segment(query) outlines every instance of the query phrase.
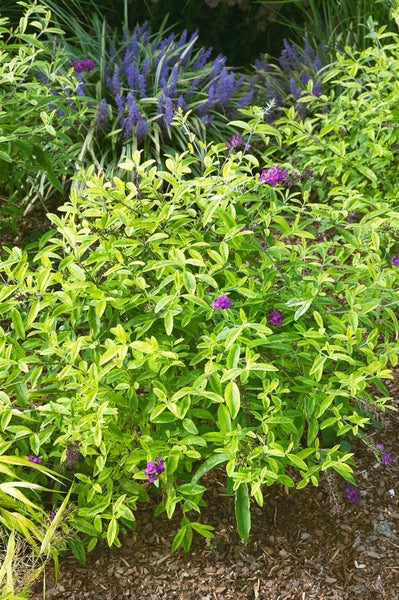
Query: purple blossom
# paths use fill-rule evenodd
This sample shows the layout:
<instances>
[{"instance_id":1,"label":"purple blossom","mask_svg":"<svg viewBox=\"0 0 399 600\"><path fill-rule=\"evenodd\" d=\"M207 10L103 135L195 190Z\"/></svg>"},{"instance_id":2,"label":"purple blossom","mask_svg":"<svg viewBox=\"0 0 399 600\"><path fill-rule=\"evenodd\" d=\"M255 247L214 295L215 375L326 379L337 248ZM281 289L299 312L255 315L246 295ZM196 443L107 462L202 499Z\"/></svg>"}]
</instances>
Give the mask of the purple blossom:
<instances>
[{"instance_id":1,"label":"purple blossom","mask_svg":"<svg viewBox=\"0 0 399 600\"><path fill-rule=\"evenodd\" d=\"M278 165L276 165L268 169L263 169L258 181L266 183L274 187L280 183L284 183L289 172Z\"/></svg>"},{"instance_id":2,"label":"purple blossom","mask_svg":"<svg viewBox=\"0 0 399 600\"><path fill-rule=\"evenodd\" d=\"M105 131L108 129L109 121L109 108L105 99L102 99L97 107L97 111L95 119L96 119L96 126L97 130L101 131Z\"/></svg>"},{"instance_id":3,"label":"purple blossom","mask_svg":"<svg viewBox=\"0 0 399 600\"><path fill-rule=\"evenodd\" d=\"M252 228L247 226L243 226L245 227L242 227L240 231L243 232L248 231L252 231Z\"/></svg>"},{"instance_id":4,"label":"purple blossom","mask_svg":"<svg viewBox=\"0 0 399 600\"><path fill-rule=\"evenodd\" d=\"M361 496L360 491L357 487L350 483L344 488L344 494L347 499L350 503L355 503L359 502Z\"/></svg>"},{"instance_id":5,"label":"purple blossom","mask_svg":"<svg viewBox=\"0 0 399 600\"><path fill-rule=\"evenodd\" d=\"M80 445L78 441L75 441L75 442L68 444L66 452L66 458L64 463L68 468L73 469L76 465L78 461L81 456L80 449Z\"/></svg>"},{"instance_id":6,"label":"purple blossom","mask_svg":"<svg viewBox=\"0 0 399 600\"><path fill-rule=\"evenodd\" d=\"M159 475L165 471L164 460L158 457L153 460L148 461L146 467L145 471L145 475L150 483L154 483L158 479Z\"/></svg>"},{"instance_id":7,"label":"purple blossom","mask_svg":"<svg viewBox=\"0 0 399 600\"><path fill-rule=\"evenodd\" d=\"M381 458L381 464L384 466L386 466L393 462L394 459L390 453L384 453Z\"/></svg>"},{"instance_id":8,"label":"purple blossom","mask_svg":"<svg viewBox=\"0 0 399 600\"><path fill-rule=\"evenodd\" d=\"M31 454L27 457L30 462L34 463L39 464L43 462L43 459L37 456Z\"/></svg>"},{"instance_id":9,"label":"purple blossom","mask_svg":"<svg viewBox=\"0 0 399 600\"><path fill-rule=\"evenodd\" d=\"M243 146L244 146L244 141L241 135L237 134L232 136L230 141L227 141L225 145L229 150Z\"/></svg>"},{"instance_id":10,"label":"purple blossom","mask_svg":"<svg viewBox=\"0 0 399 600\"><path fill-rule=\"evenodd\" d=\"M395 254L391 256L391 261L394 266L399 266L399 254Z\"/></svg>"},{"instance_id":11,"label":"purple blossom","mask_svg":"<svg viewBox=\"0 0 399 600\"><path fill-rule=\"evenodd\" d=\"M80 60L74 61L73 60L71 64L74 69L75 73L89 72L95 68L96 67L96 63L91 59L82 59Z\"/></svg>"},{"instance_id":12,"label":"purple blossom","mask_svg":"<svg viewBox=\"0 0 399 600\"><path fill-rule=\"evenodd\" d=\"M216 310L227 309L231 308L232 304L232 302L229 297L225 295L221 295L212 302L212 307Z\"/></svg>"},{"instance_id":13,"label":"purple blossom","mask_svg":"<svg viewBox=\"0 0 399 600\"><path fill-rule=\"evenodd\" d=\"M385 448L384 444L380 443L377 443L375 446L376 449L379 450L383 450Z\"/></svg>"},{"instance_id":14,"label":"purple blossom","mask_svg":"<svg viewBox=\"0 0 399 600\"><path fill-rule=\"evenodd\" d=\"M284 319L284 317L282 313L279 309L274 309L269 312L268 323L273 326L278 326L282 324Z\"/></svg>"}]
</instances>

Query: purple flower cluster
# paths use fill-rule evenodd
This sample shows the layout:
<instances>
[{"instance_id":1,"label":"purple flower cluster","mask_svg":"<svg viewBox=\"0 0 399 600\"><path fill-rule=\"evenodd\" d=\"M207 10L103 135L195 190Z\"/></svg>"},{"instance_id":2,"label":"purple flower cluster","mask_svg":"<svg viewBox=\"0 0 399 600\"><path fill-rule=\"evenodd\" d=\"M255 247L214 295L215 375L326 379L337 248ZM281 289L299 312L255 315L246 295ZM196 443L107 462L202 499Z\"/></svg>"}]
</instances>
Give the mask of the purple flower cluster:
<instances>
[{"instance_id":1,"label":"purple flower cluster","mask_svg":"<svg viewBox=\"0 0 399 600\"><path fill-rule=\"evenodd\" d=\"M394 266L399 266L399 254L395 254L391 256L391 261Z\"/></svg>"},{"instance_id":2,"label":"purple flower cluster","mask_svg":"<svg viewBox=\"0 0 399 600\"><path fill-rule=\"evenodd\" d=\"M145 471L145 475L150 483L154 483L158 479L159 475L165 471L164 460L158 457L153 460L148 461L146 467Z\"/></svg>"},{"instance_id":3,"label":"purple flower cluster","mask_svg":"<svg viewBox=\"0 0 399 600\"><path fill-rule=\"evenodd\" d=\"M96 63L91 59L82 59L80 60L72 61L71 65L76 73L89 72L93 70L96 66Z\"/></svg>"},{"instance_id":4,"label":"purple flower cluster","mask_svg":"<svg viewBox=\"0 0 399 600\"><path fill-rule=\"evenodd\" d=\"M360 491L357 487L350 483L349 482L344 489L344 494L347 499L350 503L355 503L359 502L361 496Z\"/></svg>"},{"instance_id":5,"label":"purple flower cluster","mask_svg":"<svg viewBox=\"0 0 399 600\"><path fill-rule=\"evenodd\" d=\"M75 441L74 443L68 444L66 452L66 458L64 462L64 465L71 469L73 469L76 465L78 461L81 456L80 450L80 446L79 442Z\"/></svg>"},{"instance_id":6,"label":"purple flower cluster","mask_svg":"<svg viewBox=\"0 0 399 600\"><path fill-rule=\"evenodd\" d=\"M31 454L27 457L30 462L34 463L39 464L43 462L43 459L37 456Z\"/></svg>"},{"instance_id":7,"label":"purple flower cluster","mask_svg":"<svg viewBox=\"0 0 399 600\"><path fill-rule=\"evenodd\" d=\"M297 101L307 92L308 81L312 81L312 94L318 97L322 95L322 85L317 75L323 66L322 56L325 47L321 45L315 50L307 41L302 49L284 39L284 47L279 58L279 62L282 72L281 81L276 78L275 71L266 63L264 58L255 61L255 67L259 81L264 87L267 98L274 103L274 108L267 116L270 123L278 117L279 111L284 104L284 98L290 95L295 104L295 108L301 118L305 116L307 111L307 103Z\"/></svg>"},{"instance_id":8,"label":"purple flower cluster","mask_svg":"<svg viewBox=\"0 0 399 600\"><path fill-rule=\"evenodd\" d=\"M381 463L383 466L387 466L393 462L394 460L391 453L387 452L382 452L385 448L385 445L382 443L378 443L375 445L376 451L377 449L379 453L381 453Z\"/></svg>"},{"instance_id":9,"label":"purple flower cluster","mask_svg":"<svg viewBox=\"0 0 399 600\"><path fill-rule=\"evenodd\" d=\"M282 324L284 319L283 313L278 309L274 309L269 312L268 323L273 326L278 326Z\"/></svg>"},{"instance_id":10,"label":"purple flower cluster","mask_svg":"<svg viewBox=\"0 0 399 600\"><path fill-rule=\"evenodd\" d=\"M280 166L276 165L270 168L262 170L262 171L258 181L266 183L275 188L278 184L284 184L285 181L288 175L288 171Z\"/></svg>"},{"instance_id":11,"label":"purple flower cluster","mask_svg":"<svg viewBox=\"0 0 399 600\"><path fill-rule=\"evenodd\" d=\"M222 310L231 308L232 304L232 302L229 297L225 295L221 295L212 302L212 307L216 310Z\"/></svg>"},{"instance_id":12,"label":"purple flower cluster","mask_svg":"<svg viewBox=\"0 0 399 600\"><path fill-rule=\"evenodd\" d=\"M295 171L289 171L278 165L275 165L268 169L263 169L259 177L259 181L270 185L274 187L281 185L288 187L299 184L302 181L304 181L313 177L313 173L310 168L306 168L302 174Z\"/></svg>"}]
</instances>

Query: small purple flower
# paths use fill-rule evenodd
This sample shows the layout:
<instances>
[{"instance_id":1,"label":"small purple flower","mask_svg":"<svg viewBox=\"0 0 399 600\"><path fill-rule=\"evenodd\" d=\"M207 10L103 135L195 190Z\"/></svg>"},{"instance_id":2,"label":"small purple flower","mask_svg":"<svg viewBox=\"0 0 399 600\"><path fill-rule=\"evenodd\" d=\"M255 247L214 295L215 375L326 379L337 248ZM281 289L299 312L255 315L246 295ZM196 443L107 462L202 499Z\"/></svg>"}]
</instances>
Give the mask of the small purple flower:
<instances>
[{"instance_id":1,"label":"small purple flower","mask_svg":"<svg viewBox=\"0 0 399 600\"><path fill-rule=\"evenodd\" d=\"M391 256L391 261L394 266L399 266L399 254L395 254Z\"/></svg>"},{"instance_id":2,"label":"small purple flower","mask_svg":"<svg viewBox=\"0 0 399 600\"><path fill-rule=\"evenodd\" d=\"M232 302L229 297L225 295L221 295L212 302L212 307L216 310L224 309L228 309L232 307Z\"/></svg>"},{"instance_id":3,"label":"small purple flower","mask_svg":"<svg viewBox=\"0 0 399 600\"><path fill-rule=\"evenodd\" d=\"M226 146L229 150L243 146L244 146L244 141L241 135L237 134L232 136L230 141L225 144Z\"/></svg>"},{"instance_id":4,"label":"small purple flower","mask_svg":"<svg viewBox=\"0 0 399 600\"><path fill-rule=\"evenodd\" d=\"M73 469L76 465L78 461L81 456L80 449L80 445L78 441L75 441L74 443L68 444L66 452L66 458L64 463L68 468Z\"/></svg>"},{"instance_id":5,"label":"small purple flower","mask_svg":"<svg viewBox=\"0 0 399 600\"><path fill-rule=\"evenodd\" d=\"M146 467L145 471L145 475L150 483L154 483L158 479L159 475L165 471L164 460L158 457L153 460L148 461Z\"/></svg>"},{"instance_id":6,"label":"small purple flower","mask_svg":"<svg viewBox=\"0 0 399 600\"><path fill-rule=\"evenodd\" d=\"M350 483L344 488L344 494L347 499L350 503L355 503L359 502L361 496L360 491L357 487Z\"/></svg>"},{"instance_id":7,"label":"small purple flower","mask_svg":"<svg viewBox=\"0 0 399 600\"><path fill-rule=\"evenodd\" d=\"M27 457L30 462L34 463L39 464L43 462L43 459L34 455L30 455Z\"/></svg>"},{"instance_id":8,"label":"small purple flower","mask_svg":"<svg viewBox=\"0 0 399 600\"><path fill-rule=\"evenodd\" d=\"M270 311L268 319L269 324L273 326L277 326L282 324L284 319L284 317L282 313L279 309L274 309Z\"/></svg>"},{"instance_id":9,"label":"small purple flower","mask_svg":"<svg viewBox=\"0 0 399 600\"><path fill-rule=\"evenodd\" d=\"M381 458L381 463L383 466L387 466L391 463L392 463L394 459L390 453L384 453Z\"/></svg>"},{"instance_id":10,"label":"small purple flower","mask_svg":"<svg viewBox=\"0 0 399 600\"><path fill-rule=\"evenodd\" d=\"M95 68L96 66L95 62L91 59L82 59L80 60L74 61L73 60L71 64L74 69L75 73L89 72Z\"/></svg>"},{"instance_id":11,"label":"small purple flower","mask_svg":"<svg viewBox=\"0 0 399 600\"><path fill-rule=\"evenodd\" d=\"M288 175L288 170L284 169L277 164L269 169L263 169L258 181L266 183L274 187L280 183L284 183Z\"/></svg>"},{"instance_id":12,"label":"small purple flower","mask_svg":"<svg viewBox=\"0 0 399 600\"><path fill-rule=\"evenodd\" d=\"M377 443L375 446L376 449L379 450L383 450L385 448L384 444L380 443Z\"/></svg>"},{"instance_id":13,"label":"small purple flower","mask_svg":"<svg viewBox=\"0 0 399 600\"><path fill-rule=\"evenodd\" d=\"M247 231L252 231L252 228L247 226L243 226L245 227L242 227L240 231L242 232Z\"/></svg>"},{"instance_id":14,"label":"small purple flower","mask_svg":"<svg viewBox=\"0 0 399 600\"><path fill-rule=\"evenodd\" d=\"M55 510L51 510L49 514L50 521L53 521L56 515L57 514Z\"/></svg>"}]
</instances>

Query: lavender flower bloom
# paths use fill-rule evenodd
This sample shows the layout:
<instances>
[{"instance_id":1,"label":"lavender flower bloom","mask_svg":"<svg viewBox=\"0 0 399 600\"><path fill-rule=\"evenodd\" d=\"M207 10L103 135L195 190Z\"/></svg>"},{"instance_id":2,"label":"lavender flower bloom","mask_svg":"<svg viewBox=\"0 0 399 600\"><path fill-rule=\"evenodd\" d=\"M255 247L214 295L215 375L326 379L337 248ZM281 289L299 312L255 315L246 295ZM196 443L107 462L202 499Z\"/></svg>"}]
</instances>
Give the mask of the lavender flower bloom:
<instances>
[{"instance_id":1,"label":"lavender flower bloom","mask_svg":"<svg viewBox=\"0 0 399 600\"><path fill-rule=\"evenodd\" d=\"M244 146L244 141L241 135L237 134L232 136L230 141L225 143L226 147L230 150L234 148L238 148L239 147Z\"/></svg>"},{"instance_id":2,"label":"lavender flower bloom","mask_svg":"<svg viewBox=\"0 0 399 600\"><path fill-rule=\"evenodd\" d=\"M212 302L212 307L216 310L220 310L227 309L231 308L232 304L232 302L229 297L225 295L221 295Z\"/></svg>"},{"instance_id":3,"label":"lavender flower bloom","mask_svg":"<svg viewBox=\"0 0 399 600\"><path fill-rule=\"evenodd\" d=\"M99 104L97 108L96 119L96 130L105 132L108 128L109 122L109 108L105 99L102 99Z\"/></svg>"},{"instance_id":4,"label":"lavender flower bloom","mask_svg":"<svg viewBox=\"0 0 399 600\"><path fill-rule=\"evenodd\" d=\"M159 475L165 471L164 460L158 457L153 460L148 461L146 467L145 471L145 475L150 483L154 483L158 479Z\"/></svg>"},{"instance_id":5,"label":"lavender flower bloom","mask_svg":"<svg viewBox=\"0 0 399 600\"><path fill-rule=\"evenodd\" d=\"M285 38L283 42L284 44L284 48L282 51L279 59L280 65L284 72L287 73L292 70L296 70L301 61L300 56L298 50L294 45L290 45L288 41Z\"/></svg>"},{"instance_id":6,"label":"lavender flower bloom","mask_svg":"<svg viewBox=\"0 0 399 600\"><path fill-rule=\"evenodd\" d=\"M354 485L349 483L344 489L344 494L347 499L350 503L355 503L359 502L361 494L360 495L360 490L355 486Z\"/></svg>"},{"instance_id":7,"label":"lavender flower bloom","mask_svg":"<svg viewBox=\"0 0 399 600\"><path fill-rule=\"evenodd\" d=\"M269 324L273 326L278 326L282 324L284 319L284 317L282 313L279 309L274 309L270 311L268 319Z\"/></svg>"},{"instance_id":8,"label":"lavender flower bloom","mask_svg":"<svg viewBox=\"0 0 399 600\"><path fill-rule=\"evenodd\" d=\"M30 462L34 463L39 464L43 462L43 459L37 456L31 454L27 457Z\"/></svg>"},{"instance_id":9,"label":"lavender flower bloom","mask_svg":"<svg viewBox=\"0 0 399 600\"><path fill-rule=\"evenodd\" d=\"M278 165L276 165L264 171L263 169L258 181L267 183L273 187L280 183L284 183L286 178L289 172Z\"/></svg>"},{"instance_id":10,"label":"lavender flower bloom","mask_svg":"<svg viewBox=\"0 0 399 600\"><path fill-rule=\"evenodd\" d=\"M195 61L193 65L193 71L196 71L200 69L205 65L209 58L212 52L212 48L201 48L198 53Z\"/></svg>"},{"instance_id":11,"label":"lavender flower bloom","mask_svg":"<svg viewBox=\"0 0 399 600\"><path fill-rule=\"evenodd\" d=\"M81 456L80 450L80 446L79 442L76 441L68 445L66 452L66 459L64 464L69 468L72 469L75 467L78 461Z\"/></svg>"},{"instance_id":12,"label":"lavender flower bloom","mask_svg":"<svg viewBox=\"0 0 399 600\"><path fill-rule=\"evenodd\" d=\"M96 63L91 59L82 59L80 60L74 61L73 60L71 64L74 69L75 73L89 72L95 68L96 67Z\"/></svg>"},{"instance_id":13,"label":"lavender flower bloom","mask_svg":"<svg viewBox=\"0 0 399 600\"><path fill-rule=\"evenodd\" d=\"M390 453L386 453L382 455L381 460L381 464L384 466L386 466L390 464L394 460L391 454Z\"/></svg>"},{"instance_id":14,"label":"lavender flower bloom","mask_svg":"<svg viewBox=\"0 0 399 600\"><path fill-rule=\"evenodd\" d=\"M391 256L391 261L394 266L399 266L399 254L395 254Z\"/></svg>"},{"instance_id":15,"label":"lavender flower bloom","mask_svg":"<svg viewBox=\"0 0 399 600\"><path fill-rule=\"evenodd\" d=\"M385 448L384 444L380 443L377 443L375 446L376 449L379 450L383 450Z\"/></svg>"}]
</instances>

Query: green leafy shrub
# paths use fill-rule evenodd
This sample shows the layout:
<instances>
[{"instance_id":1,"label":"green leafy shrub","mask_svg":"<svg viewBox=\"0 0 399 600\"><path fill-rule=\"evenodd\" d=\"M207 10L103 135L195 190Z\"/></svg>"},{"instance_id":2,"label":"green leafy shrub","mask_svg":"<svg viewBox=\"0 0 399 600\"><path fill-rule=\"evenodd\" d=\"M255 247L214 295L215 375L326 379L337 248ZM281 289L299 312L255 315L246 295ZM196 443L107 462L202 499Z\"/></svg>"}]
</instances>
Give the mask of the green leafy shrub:
<instances>
[{"instance_id":1,"label":"green leafy shrub","mask_svg":"<svg viewBox=\"0 0 399 600\"><path fill-rule=\"evenodd\" d=\"M146 473L154 473L154 458L161 457L165 468L152 485L163 490L159 508L171 517L178 506L184 518L173 545L189 548L193 531L211 536L210 528L191 518L200 509L205 488L200 482L203 474L218 464L224 464L237 502L238 531L245 541L249 534L249 493L262 506L265 486L278 483L299 488L318 481L322 471L333 469L351 481L351 455L340 443L344 436L355 435L370 421L370 411L385 404L389 395L383 383L397 359L397 321L391 307L396 301L397 268L379 249L393 245L385 229L393 226L397 214L387 209L382 217L384 225L378 248L369 210L357 225L348 222L348 209L310 201L312 180L306 179L286 191L251 172L256 160L214 145L206 156L204 177L189 179L189 156L168 157L165 171L160 171L149 161L141 164L138 152L123 167L135 173L136 185L116 179L111 183L90 173L81 197L74 193L63 217L50 216L59 233L47 235L34 258L14 247L0 264L6 280L1 292L3 323L3 451L40 457L45 465L74 475L69 526L85 535L70 542L77 556L83 559L84 549L92 549L100 537L119 545L119 532L134 527L136 503L149 499ZM47 512L62 499L61 487L47 498ZM334 235L319 238L319 222ZM383 397L377 397L371 385L376 384ZM278 130L268 130L278 140Z\"/></svg>"},{"instance_id":2,"label":"green leafy shrub","mask_svg":"<svg viewBox=\"0 0 399 600\"><path fill-rule=\"evenodd\" d=\"M0 227L6 232L17 227L17 219L36 202L46 202L55 191L61 197L68 187L65 177L73 174L81 147L77 142L82 125L81 119L86 110L87 102L78 95L79 82L72 72L70 65L66 68L67 55L48 41L49 36L63 33L51 25L51 15L48 10L36 4L18 3L24 8L24 13L15 29L8 27L6 19L0 19L0 105L0 183L1 204ZM64 74L59 75L61 68Z\"/></svg>"},{"instance_id":3,"label":"green leafy shrub","mask_svg":"<svg viewBox=\"0 0 399 600\"><path fill-rule=\"evenodd\" d=\"M218 465L226 468L229 492L234 494L238 534L244 542L250 535L250 498L262 506L268 486L276 484L299 488L318 483L324 471L333 470L353 484L350 440L364 432L390 403L385 381L398 361L397 289L399 272L398 207L395 193L394 125L396 84L399 63L397 37L380 32L371 50L341 58L327 77L340 79L341 95L304 97L315 105L310 118L300 121L293 107L274 127L262 121L263 107L247 111L249 122L235 121L230 126L242 131L242 144L207 144L192 137L185 153L165 156L164 169L136 151L119 166L126 176L109 180L91 168L82 175L82 191L72 190L70 201L62 207L63 216L50 215L55 229L44 236L38 246L6 249L0 263L3 281L0 291L1 431L0 453L14 468L4 473L8 490L19 488L10 482L25 481L24 498L15 498L12 510L34 519L29 502L39 505L38 523L46 523L54 510L53 532L60 524L76 534L68 542L80 560L101 540L119 546L122 533L134 528L137 505L151 498L159 502L155 514L181 512L181 523L172 546L189 549L195 532L211 538L212 527L199 522L206 489L203 476ZM250 136L266 148L260 162L248 146ZM0 516L10 509L10 493L0 496ZM194 178L190 166L201 156L202 174ZM3 528L12 529L10 520L2 517Z\"/></svg>"}]
</instances>

